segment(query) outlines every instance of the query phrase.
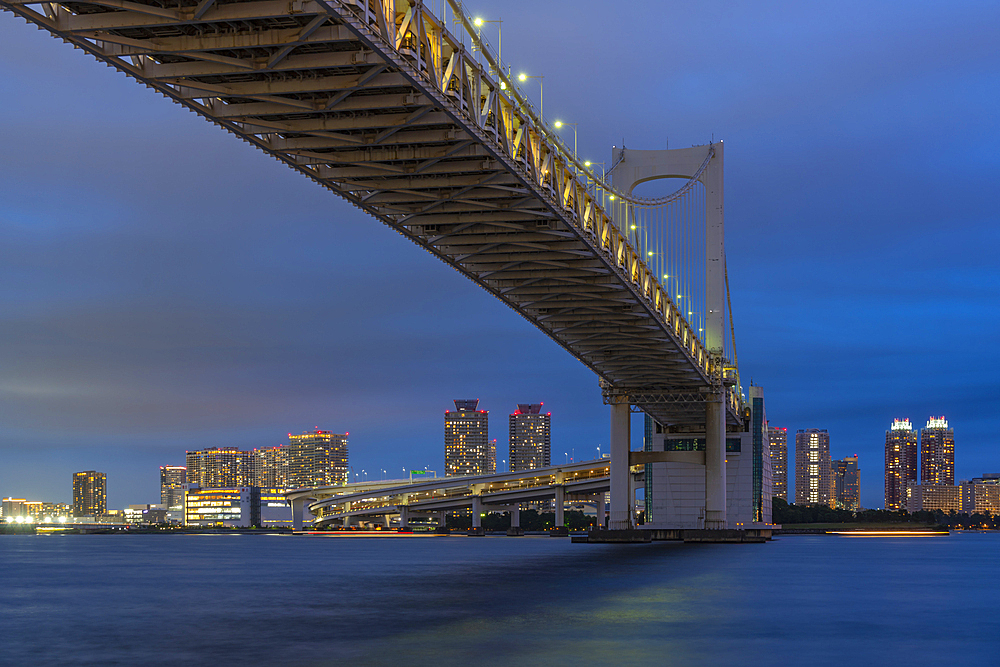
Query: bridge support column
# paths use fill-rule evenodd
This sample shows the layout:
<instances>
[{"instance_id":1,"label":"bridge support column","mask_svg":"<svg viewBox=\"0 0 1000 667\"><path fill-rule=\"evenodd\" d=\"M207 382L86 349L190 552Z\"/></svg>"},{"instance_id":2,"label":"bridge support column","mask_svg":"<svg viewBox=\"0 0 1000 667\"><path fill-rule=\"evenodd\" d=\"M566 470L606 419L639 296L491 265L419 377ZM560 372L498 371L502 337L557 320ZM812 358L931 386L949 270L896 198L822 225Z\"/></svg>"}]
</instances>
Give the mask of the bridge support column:
<instances>
[{"instance_id":1,"label":"bridge support column","mask_svg":"<svg viewBox=\"0 0 1000 667\"><path fill-rule=\"evenodd\" d=\"M511 507L510 506L511 528L520 528L520 505L516 505Z\"/></svg>"},{"instance_id":2,"label":"bridge support column","mask_svg":"<svg viewBox=\"0 0 1000 667\"><path fill-rule=\"evenodd\" d=\"M706 448L705 452L706 470L706 508L704 528L708 530L722 530L727 528L726 507L726 419L724 399L724 388L711 396L706 404Z\"/></svg>"},{"instance_id":3,"label":"bridge support column","mask_svg":"<svg viewBox=\"0 0 1000 667\"><path fill-rule=\"evenodd\" d=\"M437 522L439 527L445 527L447 522L446 519L447 512L442 511L437 513Z\"/></svg>"},{"instance_id":4,"label":"bridge support column","mask_svg":"<svg viewBox=\"0 0 1000 667\"><path fill-rule=\"evenodd\" d=\"M611 509L608 529L614 530L632 530L632 512L629 501L630 489L629 455L630 445L630 407L628 403L611 404L610 466Z\"/></svg>"},{"instance_id":5,"label":"bridge support column","mask_svg":"<svg viewBox=\"0 0 1000 667\"><path fill-rule=\"evenodd\" d=\"M555 517L554 526L557 528L565 526L564 517L565 492L563 486L557 486L555 489Z\"/></svg>"},{"instance_id":6,"label":"bridge support column","mask_svg":"<svg viewBox=\"0 0 1000 667\"><path fill-rule=\"evenodd\" d=\"M351 517L349 516L344 516L343 519L343 528L347 528L351 526Z\"/></svg>"},{"instance_id":7,"label":"bridge support column","mask_svg":"<svg viewBox=\"0 0 1000 667\"><path fill-rule=\"evenodd\" d=\"M597 494L596 509L596 529L601 530L605 528L606 513L605 502L605 495L604 492Z\"/></svg>"},{"instance_id":8,"label":"bridge support column","mask_svg":"<svg viewBox=\"0 0 1000 667\"><path fill-rule=\"evenodd\" d=\"M472 509L472 528L481 528L482 510L482 503L481 496L473 496Z\"/></svg>"},{"instance_id":9,"label":"bridge support column","mask_svg":"<svg viewBox=\"0 0 1000 667\"><path fill-rule=\"evenodd\" d=\"M400 506L400 518L399 527L404 528L408 527L409 517L409 510L408 506Z\"/></svg>"},{"instance_id":10,"label":"bridge support column","mask_svg":"<svg viewBox=\"0 0 1000 667\"><path fill-rule=\"evenodd\" d=\"M292 516L292 526L294 530L302 530L304 525L304 515L306 499L301 498L291 500Z\"/></svg>"}]
</instances>

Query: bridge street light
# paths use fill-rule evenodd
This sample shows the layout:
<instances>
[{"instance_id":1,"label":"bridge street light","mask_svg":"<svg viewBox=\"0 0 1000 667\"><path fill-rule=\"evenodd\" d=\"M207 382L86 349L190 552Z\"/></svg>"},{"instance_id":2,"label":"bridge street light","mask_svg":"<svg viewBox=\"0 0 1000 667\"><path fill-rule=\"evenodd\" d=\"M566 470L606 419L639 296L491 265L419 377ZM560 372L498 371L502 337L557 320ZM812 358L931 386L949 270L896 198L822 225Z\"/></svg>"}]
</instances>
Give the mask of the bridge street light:
<instances>
[{"instance_id":1,"label":"bridge street light","mask_svg":"<svg viewBox=\"0 0 1000 667\"><path fill-rule=\"evenodd\" d=\"M518 80L523 83L530 79L538 79L540 86L540 120L544 126L544 91L543 87L544 79L544 75L534 75L530 76L522 73L518 75Z\"/></svg>"},{"instance_id":2,"label":"bridge street light","mask_svg":"<svg viewBox=\"0 0 1000 667\"><path fill-rule=\"evenodd\" d=\"M555 129L560 129L564 126L569 126L573 128L574 136L574 158L577 158L577 129L578 123L566 123L562 121L558 120L554 122Z\"/></svg>"},{"instance_id":3,"label":"bridge street light","mask_svg":"<svg viewBox=\"0 0 1000 667\"><path fill-rule=\"evenodd\" d=\"M494 23L498 24L498 43L497 62L498 68L502 69L502 19L492 20L485 20L480 17L476 17L473 21L474 26L477 28L477 35L481 36L481 29L484 24L490 23Z\"/></svg>"}]
</instances>

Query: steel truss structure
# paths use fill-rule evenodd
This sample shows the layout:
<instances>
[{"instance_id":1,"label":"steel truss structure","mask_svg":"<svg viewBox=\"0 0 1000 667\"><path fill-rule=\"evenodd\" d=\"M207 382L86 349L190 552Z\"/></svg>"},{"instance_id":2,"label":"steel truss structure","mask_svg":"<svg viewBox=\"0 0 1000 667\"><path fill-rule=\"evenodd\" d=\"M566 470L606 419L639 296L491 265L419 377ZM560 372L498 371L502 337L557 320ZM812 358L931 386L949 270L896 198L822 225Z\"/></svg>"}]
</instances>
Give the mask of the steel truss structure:
<instances>
[{"instance_id":1,"label":"steel truss structure","mask_svg":"<svg viewBox=\"0 0 1000 667\"><path fill-rule=\"evenodd\" d=\"M632 245L592 195L586 180L597 180L543 124L454 0L448 0L466 34L457 36L419 0L89 0L60 3L31 0L0 0L1 6L195 112L341 196L441 259L518 312L596 373L608 385L633 396L636 403L663 424L705 420L682 401L642 400L653 395L700 395L701 387L722 387L722 360L712 356ZM728 390L728 422L739 423L742 412L739 394ZM464 45L466 36L476 45L476 54Z\"/></svg>"}]
</instances>

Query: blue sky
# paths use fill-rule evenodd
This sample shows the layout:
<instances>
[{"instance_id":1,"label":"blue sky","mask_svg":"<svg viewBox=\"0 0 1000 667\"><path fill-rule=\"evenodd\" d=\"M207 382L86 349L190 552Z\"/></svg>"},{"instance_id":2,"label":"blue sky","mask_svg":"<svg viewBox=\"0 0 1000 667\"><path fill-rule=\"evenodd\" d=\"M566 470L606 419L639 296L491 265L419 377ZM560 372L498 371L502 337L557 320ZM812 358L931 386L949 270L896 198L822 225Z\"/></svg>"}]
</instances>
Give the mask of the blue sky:
<instances>
[{"instance_id":1,"label":"blue sky","mask_svg":"<svg viewBox=\"0 0 1000 667\"><path fill-rule=\"evenodd\" d=\"M553 414L553 456L591 457L607 441L608 419L593 375L519 317L441 263L345 203L193 115L8 14L0 14L0 420L0 494L68 502L71 472L93 468L109 472L109 505L157 501L159 465L183 463L183 450L215 445L266 446L314 426L350 432L352 467L369 471L443 465L443 413L453 398L478 397L491 413L491 435L506 445L507 416L518 402L544 401ZM467 3L485 18L503 18L504 59L517 71L544 75L546 116L579 123L580 155L606 161L613 144L652 149L726 140L727 249L741 373L764 387L772 425L830 429L833 456L860 454L865 506L881 506L883 435L894 417L946 416L955 428L958 478L998 470L1000 244L996 196L1000 174L1000 7L994 2L783 2L623 3L609 14L607 2L510 2Z\"/></svg>"}]
</instances>

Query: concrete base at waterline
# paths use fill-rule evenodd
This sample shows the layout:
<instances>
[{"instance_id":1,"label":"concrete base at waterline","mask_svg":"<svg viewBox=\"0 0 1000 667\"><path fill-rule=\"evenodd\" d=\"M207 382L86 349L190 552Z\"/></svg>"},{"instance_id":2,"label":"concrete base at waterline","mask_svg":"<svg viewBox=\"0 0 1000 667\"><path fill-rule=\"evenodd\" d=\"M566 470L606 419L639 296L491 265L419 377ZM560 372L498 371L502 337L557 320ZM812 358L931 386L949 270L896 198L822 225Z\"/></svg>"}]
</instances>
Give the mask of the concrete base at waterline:
<instances>
[{"instance_id":1,"label":"concrete base at waterline","mask_svg":"<svg viewBox=\"0 0 1000 667\"><path fill-rule=\"evenodd\" d=\"M549 529L549 535L553 537L565 537L569 536L569 531L567 527L563 526L560 526Z\"/></svg>"},{"instance_id":2,"label":"concrete base at waterline","mask_svg":"<svg viewBox=\"0 0 1000 667\"><path fill-rule=\"evenodd\" d=\"M523 536L524 532L523 528L517 527L512 527L507 529L506 536Z\"/></svg>"},{"instance_id":3,"label":"concrete base at waterline","mask_svg":"<svg viewBox=\"0 0 1000 667\"><path fill-rule=\"evenodd\" d=\"M762 543L771 539L771 531L763 529L739 530L663 529L635 529L633 530L603 530L591 531L585 536L574 536L572 542L603 543L647 543L653 541L679 541L695 543Z\"/></svg>"},{"instance_id":4,"label":"concrete base at waterline","mask_svg":"<svg viewBox=\"0 0 1000 667\"><path fill-rule=\"evenodd\" d=\"M736 529L714 530L701 530L687 529L680 531L680 538L686 543L693 542L716 543L765 543L770 536L762 536L758 530L740 530Z\"/></svg>"},{"instance_id":5,"label":"concrete base at waterline","mask_svg":"<svg viewBox=\"0 0 1000 667\"><path fill-rule=\"evenodd\" d=\"M469 536L485 536L485 529L482 527L475 527L467 530L466 533Z\"/></svg>"},{"instance_id":6,"label":"concrete base at waterline","mask_svg":"<svg viewBox=\"0 0 1000 667\"><path fill-rule=\"evenodd\" d=\"M639 530L597 530L591 531L586 535L586 539L579 539L575 536L572 542L605 543L649 543L651 540L651 531Z\"/></svg>"}]
</instances>

